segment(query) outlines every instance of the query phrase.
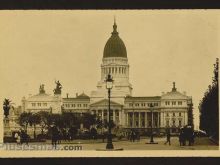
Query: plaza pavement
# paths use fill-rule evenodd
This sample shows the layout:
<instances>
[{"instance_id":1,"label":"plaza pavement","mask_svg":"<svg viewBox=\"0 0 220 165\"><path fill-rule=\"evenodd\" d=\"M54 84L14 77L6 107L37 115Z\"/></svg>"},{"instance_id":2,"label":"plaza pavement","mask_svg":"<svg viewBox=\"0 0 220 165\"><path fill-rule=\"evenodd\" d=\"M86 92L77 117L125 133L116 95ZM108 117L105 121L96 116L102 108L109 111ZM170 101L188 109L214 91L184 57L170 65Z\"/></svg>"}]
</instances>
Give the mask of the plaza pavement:
<instances>
[{"instance_id":1,"label":"plaza pavement","mask_svg":"<svg viewBox=\"0 0 220 165\"><path fill-rule=\"evenodd\" d=\"M166 140L165 136L160 138L156 137L155 136L154 141L155 142L159 143L157 144L145 144L150 141L150 138L141 138L140 141L131 142L126 139L120 141L113 138L113 142L114 148L123 148L123 150L218 150L219 146L214 143L207 137L205 137L195 138L195 142L193 146L187 146L189 145L184 146L180 146L179 143L178 137L171 137L171 145L168 144L164 145L164 143ZM59 147L63 148L66 146L72 146L70 147L78 146L82 146L82 150L90 150L105 149L106 145L106 138L104 144L101 139L95 140L86 140L74 139L76 140L68 141L62 141L61 144L58 144ZM45 144L51 146L51 140L47 140L46 142L33 142L28 144ZM9 143L12 144L14 143Z\"/></svg>"},{"instance_id":2,"label":"plaza pavement","mask_svg":"<svg viewBox=\"0 0 220 165\"><path fill-rule=\"evenodd\" d=\"M188 142L186 146L180 146L179 143L178 137L172 137L171 140L171 145L167 144L168 145L163 145L166 140L165 136L164 138L154 138L154 141L159 143L157 144L145 144L151 140L148 138L143 138L139 141L131 142L127 140L119 141L113 140L114 147L117 148L122 148L125 150L218 150L219 146L215 144L206 137L199 138L195 138L195 142L193 146L188 146ZM60 144L58 145L78 145L82 146L83 150L89 150L104 149L106 146L106 138L104 144L100 139L98 140L74 140L70 142L66 142L64 141Z\"/></svg>"}]
</instances>

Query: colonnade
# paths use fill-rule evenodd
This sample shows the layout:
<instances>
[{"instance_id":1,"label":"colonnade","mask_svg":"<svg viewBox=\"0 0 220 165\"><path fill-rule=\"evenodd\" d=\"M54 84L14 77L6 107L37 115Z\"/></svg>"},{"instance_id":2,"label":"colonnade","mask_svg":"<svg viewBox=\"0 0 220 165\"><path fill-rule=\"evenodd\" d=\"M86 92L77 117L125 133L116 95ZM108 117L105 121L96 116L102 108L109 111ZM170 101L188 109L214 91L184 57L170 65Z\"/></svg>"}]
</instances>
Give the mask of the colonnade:
<instances>
[{"instance_id":1,"label":"colonnade","mask_svg":"<svg viewBox=\"0 0 220 165\"><path fill-rule=\"evenodd\" d=\"M112 119L115 123L116 124L121 124L122 122L122 112L120 110L116 109L111 109L110 113L111 121ZM108 115L109 111L106 109L100 109L96 110L92 110L92 113L97 115L101 120L107 120L108 122L108 117L109 113Z\"/></svg>"},{"instance_id":2,"label":"colonnade","mask_svg":"<svg viewBox=\"0 0 220 165\"><path fill-rule=\"evenodd\" d=\"M126 116L125 119L125 123L126 127L131 127L142 128L146 128L151 127L151 125L152 124L153 124L152 126L154 127L160 127L161 123L160 118L161 118L160 114L162 113L158 112L152 112L154 113L148 112L126 112L125 115ZM153 120L153 123L152 122Z\"/></svg>"}]
</instances>

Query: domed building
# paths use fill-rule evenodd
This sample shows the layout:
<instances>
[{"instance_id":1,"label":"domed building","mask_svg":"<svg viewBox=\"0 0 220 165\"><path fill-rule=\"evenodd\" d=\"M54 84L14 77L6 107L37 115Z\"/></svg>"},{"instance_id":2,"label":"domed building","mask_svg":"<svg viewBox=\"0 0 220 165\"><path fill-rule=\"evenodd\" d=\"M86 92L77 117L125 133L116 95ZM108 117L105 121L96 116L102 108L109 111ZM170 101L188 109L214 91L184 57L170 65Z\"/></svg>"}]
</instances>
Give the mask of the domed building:
<instances>
[{"instance_id":1,"label":"domed building","mask_svg":"<svg viewBox=\"0 0 220 165\"><path fill-rule=\"evenodd\" d=\"M124 98L127 96L131 96L132 94L132 86L129 82L129 66L128 62L126 46L125 45L121 38L120 39L119 34L117 31L117 26L115 21L113 27L113 33L112 31L111 36L106 43L104 49L102 62L101 67L101 80L98 82L96 91L92 91L91 96L91 103L93 103L101 100L102 99L107 98L106 91L106 85L105 80L107 75L110 73L114 80L114 82L111 94L112 100L121 104L125 103L124 102Z\"/></svg>"},{"instance_id":2,"label":"domed building","mask_svg":"<svg viewBox=\"0 0 220 165\"><path fill-rule=\"evenodd\" d=\"M116 22L114 22L113 29L110 37L105 44L101 66L101 77L97 84L97 89L91 92L90 96L83 93L74 97L69 97L67 93L66 99L61 97L61 92L52 96L47 95L44 91L40 91L39 94L23 100L23 110L26 111L36 112L43 109L49 110L53 113L71 112L81 115L85 113L89 113L96 114L101 120L107 120L108 116L108 94L105 81L108 74L112 76L114 81L112 90L111 91L111 110L110 114L111 118L117 126L126 129L134 128L146 131L150 130L151 126L155 129L159 131L163 130L167 127L171 127L174 133L179 128L188 124L191 117L188 113L192 107L192 97L188 96L184 93L180 93L177 89L174 82L171 92L164 93L160 96L132 96L132 86L129 81L129 69L127 49L117 30Z\"/></svg>"}]
</instances>

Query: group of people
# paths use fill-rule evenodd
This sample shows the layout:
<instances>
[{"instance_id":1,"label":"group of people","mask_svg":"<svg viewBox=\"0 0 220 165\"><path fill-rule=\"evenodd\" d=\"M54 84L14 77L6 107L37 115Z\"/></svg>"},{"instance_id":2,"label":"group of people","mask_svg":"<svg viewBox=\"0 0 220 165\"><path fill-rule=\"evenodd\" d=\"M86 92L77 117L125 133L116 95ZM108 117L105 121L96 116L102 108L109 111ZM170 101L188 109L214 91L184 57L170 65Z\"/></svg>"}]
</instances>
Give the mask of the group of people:
<instances>
[{"instance_id":1,"label":"group of people","mask_svg":"<svg viewBox=\"0 0 220 165\"><path fill-rule=\"evenodd\" d=\"M22 129L21 130L14 133L14 138L16 142L18 145L21 144L25 143L27 146L30 139L29 135Z\"/></svg>"},{"instance_id":2,"label":"group of people","mask_svg":"<svg viewBox=\"0 0 220 165\"><path fill-rule=\"evenodd\" d=\"M188 141L188 145L190 146L195 144L194 143L195 134L192 128L190 127L184 126L186 127L184 127L180 129L179 140L180 146L184 146L186 145L186 141Z\"/></svg>"},{"instance_id":3,"label":"group of people","mask_svg":"<svg viewBox=\"0 0 220 165\"><path fill-rule=\"evenodd\" d=\"M67 141L73 140L77 133L77 129L73 127L69 128L70 129L60 128L58 127L54 125L54 126L51 127L51 131L52 143L53 145L60 144L61 142L61 140L65 140L65 141L69 140Z\"/></svg>"},{"instance_id":4,"label":"group of people","mask_svg":"<svg viewBox=\"0 0 220 165\"><path fill-rule=\"evenodd\" d=\"M135 142L135 140L139 141L140 139L140 133L139 132L132 129L131 130L128 134L128 138L131 142Z\"/></svg>"},{"instance_id":5,"label":"group of people","mask_svg":"<svg viewBox=\"0 0 220 165\"><path fill-rule=\"evenodd\" d=\"M61 143L61 140L69 141L74 139L74 137L77 133L77 129L76 129L72 127L68 129L64 129L64 128L61 129L54 125L54 126L51 127L51 131L52 147L53 145L56 149L56 145Z\"/></svg>"},{"instance_id":6,"label":"group of people","mask_svg":"<svg viewBox=\"0 0 220 165\"><path fill-rule=\"evenodd\" d=\"M188 145L190 146L195 144L194 143L195 134L192 127L188 126L186 126L181 128L180 127L179 138L179 142L180 146L185 146L187 141L188 141ZM171 145L171 134L169 128L166 132L166 142L164 144L170 143L168 144Z\"/></svg>"}]
</instances>

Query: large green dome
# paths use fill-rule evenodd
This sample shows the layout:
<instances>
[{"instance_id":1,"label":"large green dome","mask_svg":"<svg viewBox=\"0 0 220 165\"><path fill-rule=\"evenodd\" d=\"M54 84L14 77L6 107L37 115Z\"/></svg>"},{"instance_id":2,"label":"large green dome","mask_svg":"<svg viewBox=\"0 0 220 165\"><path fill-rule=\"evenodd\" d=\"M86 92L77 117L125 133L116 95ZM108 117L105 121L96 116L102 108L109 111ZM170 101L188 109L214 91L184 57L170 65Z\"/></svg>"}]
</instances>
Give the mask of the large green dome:
<instances>
[{"instance_id":1,"label":"large green dome","mask_svg":"<svg viewBox=\"0 0 220 165\"><path fill-rule=\"evenodd\" d=\"M104 48L103 58L114 57L120 57L127 58L127 53L125 45L121 38L119 36L117 30L117 26L115 22L113 26L113 31L111 36L108 40Z\"/></svg>"}]
</instances>

